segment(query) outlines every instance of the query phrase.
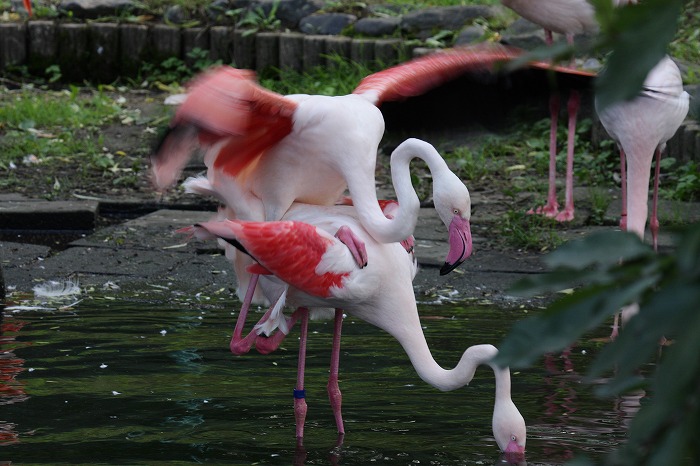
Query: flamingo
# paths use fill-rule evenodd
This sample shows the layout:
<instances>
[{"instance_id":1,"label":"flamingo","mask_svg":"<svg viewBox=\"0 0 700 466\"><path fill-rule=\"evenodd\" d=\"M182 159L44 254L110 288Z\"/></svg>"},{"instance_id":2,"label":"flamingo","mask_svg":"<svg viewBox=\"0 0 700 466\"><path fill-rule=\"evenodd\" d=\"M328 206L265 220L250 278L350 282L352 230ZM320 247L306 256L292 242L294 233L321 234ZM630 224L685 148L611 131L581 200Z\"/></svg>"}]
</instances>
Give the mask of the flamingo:
<instances>
[{"instance_id":1,"label":"flamingo","mask_svg":"<svg viewBox=\"0 0 700 466\"><path fill-rule=\"evenodd\" d=\"M387 218L394 218L401 205L413 205L419 211L419 200L410 182L409 163L412 158L418 157L425 161L442 182L434 184L433 194L436 206L443 204L451 206L449 210L437 209L440 218L448 218L456 212L465 212L466 220L464 227L450 228L450 251L441 270L442 275L449 272L471 255L472 249L471 233L469 222L471 215L471 205L469 191L459 178L451 172L445 162L433 146L422 140L410 138L398 146L392 153L390 162L394 184L397 188L396 193L399 201L377 201L383 213ZM256 285L259 277L250 268L254 262L248 255L241 253L223 240L219 240L219 244L225 251L226 257L232 264L237 277L238 285L237 292L243 303L236 324L230 345L231 350L235 355L249 351L254 341L258 351L265 354L274 350L289 331L289 327L284 320L279 319L284 290L279 290L271 301ZM244 337L243 330L247 316L249 304L254 301L262 305L274 304L269 312L265 314L253 332ZM201 176L187 179L184 184L187 191L203 195L209 195L222 199L222 195L210 184L209 179ZM335 233L339 240L348 245L349 226L343 225L336 228ZM258 339L256 334L263 333L270 334L279 324L281 331L272 339ZM413 236L400 243L409 254L413 254ZM218 214L217 219L236 218L226 208ZM358 260L355 249L348 247L358 266L363 267L367 264ZM353 205L352 199L342 199L346 205ZM295 314L290 322L292 326L300 314ZM451 219L451 225L459 220ZM457 191L459 196L452 196Z\"/></svg>"},{"instance_id":2,"label":"flamingo","mask_svg":"<svg viewBox=\"0 0 700 466\"><path fill-rule=\"evenodd\" d=\"M633 100L620 102L603 109L596 107L601 123L620 149L622 206L620 224L621 229L633 232L643 239L648 215L648 199L651 164L655 157L655 173L650 224L653 246L657 251L659 223L657 213L658 192L661 154L664 150L667 142L676 132L688 113L690 95L683 90L682 78L679 68L669 56L665 56L649 73L645 79L641 93ZM638 311L638 304L632 304L622 310L623 323ZM616 338L618 331L618 315L616 315L611 338Z\"/></svg>"},{"instance_id":3,"label":"flamingo","mask_svg":"<svg viewBox=\"0 0 700 466\"><path fill-rule=\"evenodd\" d=\"M296 203L288 211L281 222L249 222L237 220L207 222L190 227L190 233L201 239L221 238L229 242L255 259L257 269L262 272L260 286L271 299L285 289L286 305L296 308L302 319L302 331L298 383L295 393L296 435L302 438L306 407L303 390L303 365L308 308L336 308L336 321L331 370L328 388L339 434L345 433L339 404L341 395L337 383L341 309L387 332L399 341L421 379L440 390L446 391L460 388L471 381L478 365L485 364L492 368L497 383L492 423L493 434L500 449L508 454L523 456L526 442L526 425L511 397L510 369L497 366L491 361L498 353L493 345L484 344L468 347L456 367L450 370L443 369L433 358L421 328L412 283L417 269L415 260L399 243L382 243L373 238L362 225L357 210L350 206L315 206ZM349 226L366 245L371 258L366 267L360 268L345 245L333 236L340 226Z\"/></svg>"},{"instance_id":4,"label":"flamingo","mask_svg":"<svg viewBox=\"0 0 700 466\"><path fill-rule=\"evenodd\" d=\"M595 15L594 7L586 0L502 0L503 4L528 20L543 27L545 31L545 40L547 45L551 46L553 42L552 32L564 34L569 45L573 45L574 35L584 33L597 33L599 28ZM580 95L578 90L571 90L567 106L568 122L567 155L565 181L565 198L564 209L560 211L556 193L556 176L557 130L560 105L560 96L555 92L550 96L549 107L551 119L550 134L550 152L547 201L545 205L532 209L528 213L542 214L561 222L574 220L573 179L574 140L577 116L580 105ZM636 0L613 0L615 7L630 3L636 3Z\"/></svg>"},{"instance_id":5,"label":"flamingo","mask_svg":"<svg viewBox=\"0 0 700 466\"><path fill-rule=\"evenodd\" d=\"M169 132L152 158L154 181L157 189L164 189L174 182L196 146L206 147L205 163L208 167L207 178L240 220L280 220L293 201L322 205L333 205L347 187L365 229L379 242L401 241L411 235L416 223L417 206L400 203L395 216L389 220L382 212L377 201L374 176L378 146L383 135L384 121L377 106L382 102L419 94L461 73L491 66L496 62L511 58L517 54L505 48L480 46L453 50L420 58L366 77L352 94L343 96L297 95L283 96L266 90L255 83L253 72L225 67L216 68L195 79L185 100L178 109ZM441 173L433 173L436 184L441 182ZM466 212L461 212L458 224L464 224ZM441 206L441 210L451 210L449 206Z\"/></svg>"},{"instance_id":6,"label":"flamingo","mask_svg":"<svg viewBox=\"0 0 700 466\"><path fill-rule=\"evenodd\" d=\"M32 15L32 9L31 0L23 0L23 3L24 7L27 12L29 17L33 16Z\"/></svg>"}]
</instances>

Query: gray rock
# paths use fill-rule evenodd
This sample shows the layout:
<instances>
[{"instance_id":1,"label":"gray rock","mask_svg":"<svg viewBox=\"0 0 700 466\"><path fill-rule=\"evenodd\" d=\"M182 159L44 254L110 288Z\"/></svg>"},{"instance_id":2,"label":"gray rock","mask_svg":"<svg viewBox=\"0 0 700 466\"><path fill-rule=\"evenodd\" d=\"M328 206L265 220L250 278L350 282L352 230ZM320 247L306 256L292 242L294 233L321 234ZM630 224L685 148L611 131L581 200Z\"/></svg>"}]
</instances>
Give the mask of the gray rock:
<instances>
[{"instance_id":1,"label":"gray rock","mask_svg":"<svg viewBox=\"0 0 700 466\"><path fill-rule=\"evenodd\" d=\"M480 26L476 25L471 25L473 26L468 26L459 32L454 45L466 45L480 42L484 36L486 32L484 28Z\"/></svg>"},{"instance_id":2,"label":"gray rock","mask_svg":"<svg viewBox=\"0 0 700 466\"><path fill-rule=\"evenodd\" d=\"M269 14L276 6L275 17L279 19L283 27L294 29L298 28L302 19L312 14L322 8L324 4L322 0L260 0L250 4L249 8L256 8L260 7L265 14Z\"/></svg>"},{"instance_id":3,"label":"gray rock","mask_svg":"<svg viewBox=\"0 0 700 466\"><path fill-rule=\"evenodd\" d=\"M59 5L59 10L71 13L73 17L87 19L92 19L105 16L113 16L125 12L136 12L137 8L132 0L63 0Z\"/></svg>"},{"instance_id":4,"label":"gray rock","mask_svg":"<svg viewBox=\"0 0 700 466\"><path fill-rule=\"evenodd\" d=\"M168 23L177 24L181 24L187 21L189 18L186 11L179 5L174 5L169 7L168 7L164 13L164 20Z\"/></svg>"},{"instance_id":5,"label":"gray rock","mask_svg":"<svg viewBox=\"0 0 700 466\"><path fill-rule=\"evenodd\" d=\"M475 18L490 18L494 16L495 12L491 7L485 6L452 6L448 7L433 7L409 13L402 17L401 26L402 30L408 33L417 34L434 31L436 29L458 30L472 22Z\"/></svg>"},{"instance_id":6,"label":"gray rock","mask_svg":"<svg viewBox=\"0 0 700 466\"><path fill-rule=\"evenodd\" d=\"M355 23L354 28L356 32L371 37L377 37L391 35L395 32L400 25L400 17L385 17L383 18L362 18Z\"/></svg>"},{"instance_id":7,"label":"gray rock","mask_svg":"<svg viewBox=\"0 0 700 466\"><path fill-rule=\"evenodd\" d=\"M301 31L308 34L337 35L341 33L343 29L357 21L357 17L351 14L333 13L328 14L313 15L305 17L301 21L299 27Z\"/></svg>"}]
</instances>

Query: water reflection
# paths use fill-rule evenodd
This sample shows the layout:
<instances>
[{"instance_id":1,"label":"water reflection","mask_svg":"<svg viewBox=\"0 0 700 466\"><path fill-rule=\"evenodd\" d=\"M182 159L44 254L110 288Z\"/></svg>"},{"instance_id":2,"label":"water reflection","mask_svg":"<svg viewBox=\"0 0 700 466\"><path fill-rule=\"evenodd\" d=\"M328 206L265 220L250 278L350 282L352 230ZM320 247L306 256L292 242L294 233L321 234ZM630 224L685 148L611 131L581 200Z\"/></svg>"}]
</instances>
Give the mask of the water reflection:
<instances>
[{"instance_id":1,"label":"water reflection","mask_svg":"<svg viewBox=\"0 0 700 466\"><path fill-rule=\"evenodd\" d=\"M0 314L0 405L7 405L24 402L28 397L23 383L17 380L17 376L24 370L24 360L16 356L13 351L19 346L15 338L26 322L15 320L11 318L3 318ZM13 444L19 442L16 423L0 420L0 446Z\"/></svg>"},{"instance_id":2,"label":"water reflection","mask_svg":"<svg viewBox=\"0 0 700 466\"><path fill-rule=\"evenodd\" d=\"M295 442L292 390L296 376L298 334L293 333L277 352L267 355L253 353L238 357L229 354L228 344L233 323L230 311L236 303L224 300L205 304L186 298L130 299L93 297L78 304L72 312L36 311L8 314L2 324L0 371L0 401L3 405L0 427L0 460L11 459L17 463L124 464L169 464L204 462L235 464L412 464L527 464L501 457L491 432L494 383L492 371L483 367L469 386L453 392L439 392L420 380L397 341L363 321L347 319L341 349L340 379L347 436L338 438L326 391L333 322L312 322L308 339L306 385L309 408L304 444ZM528 424L527 460L541 465L559 464L580 450L597 459L623 441L626 425L639 405L639 398L627 397L618 401L597 399L581 378L596 347L585 342L562 354L548 356L540 366L512 374L513 398ZM518 314L482 308L443 306L421 307L422 323L430 347L441 366L453 367L467 345L498 342ZM40 452L53 451L50 459Z\"/></svg>"}]
</instances>

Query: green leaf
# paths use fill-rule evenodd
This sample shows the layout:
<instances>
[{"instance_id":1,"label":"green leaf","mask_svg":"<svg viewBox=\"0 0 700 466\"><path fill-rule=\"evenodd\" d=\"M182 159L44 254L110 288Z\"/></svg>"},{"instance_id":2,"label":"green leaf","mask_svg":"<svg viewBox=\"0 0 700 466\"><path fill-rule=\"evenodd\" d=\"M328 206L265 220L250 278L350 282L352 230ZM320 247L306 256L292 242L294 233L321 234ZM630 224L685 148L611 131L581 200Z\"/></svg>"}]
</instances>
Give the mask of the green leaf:
<instances>
[{"instance_id":1,"label":"green leaf","mask_svg":"<svg viewBox=\"0 0 700 466\"><path fill-rule=\"evenodd\" d=\"M580 270L593 265L611 266L622 261L631 261L643 257L649 257L652 253L651 248L643 243L637 236L629 232L615 231L594 232L581 240L568 242L542 259L549 268L565 267Z\"/></svg>"}]
</instances>

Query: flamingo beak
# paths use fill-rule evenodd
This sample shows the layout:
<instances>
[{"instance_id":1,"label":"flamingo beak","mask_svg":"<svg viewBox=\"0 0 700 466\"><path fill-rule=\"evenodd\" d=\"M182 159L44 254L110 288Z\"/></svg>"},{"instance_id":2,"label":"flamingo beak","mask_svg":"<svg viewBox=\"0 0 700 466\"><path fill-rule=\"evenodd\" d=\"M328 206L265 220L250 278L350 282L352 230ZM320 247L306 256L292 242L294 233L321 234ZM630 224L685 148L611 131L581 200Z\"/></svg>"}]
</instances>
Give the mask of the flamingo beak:
<instances>
[{"instance_id":1,"label":"flamingo beak","mask_svg":"<svg viewBox=\"0 0 700 466\"><path fill-rule=\"evenodd\" d=\"M440 271L440 275L445 275L455 269L471 255L473 246L469 220L464 218L459 215L455 215L452 220L448 228L449 236L449 251L444 264Z\"/></svg>"},{"instance_id":2,"label":"flamingo beak","mask_svg":"<svg viewBox=\"0 0 700 466\"><path fill-rule=\"evenodd\" d=\"M520 445L515 440L511 440L504 451L504 456L507 461L511 463L517 463L523 460L525 452L525 447Z\"/></svg>"}]
</instances>

